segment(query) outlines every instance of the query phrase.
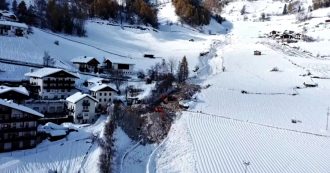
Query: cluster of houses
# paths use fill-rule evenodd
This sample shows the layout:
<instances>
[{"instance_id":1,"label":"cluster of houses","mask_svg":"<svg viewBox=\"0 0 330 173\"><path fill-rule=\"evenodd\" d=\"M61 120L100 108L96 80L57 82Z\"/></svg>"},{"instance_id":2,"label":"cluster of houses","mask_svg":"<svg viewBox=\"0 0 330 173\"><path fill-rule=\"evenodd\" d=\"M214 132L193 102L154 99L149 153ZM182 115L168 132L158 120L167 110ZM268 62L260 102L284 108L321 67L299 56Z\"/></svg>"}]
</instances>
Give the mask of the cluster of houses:
<instances>
[{"instance_id":1,"label":"cluster of houses","mask_svg":"<svg viewBox=\"0 0 330 173\"><path fill-rule=\"evenodd\" d=\"M110 58L104 58L104 60L102 64L101 63L97 58L93 57L86 56L82 56L72 59L71 61L79 71L84 72L90 72L94 73L105 72L110 72L115 70L120 72L124 74L130 74L134 71L133 70L135 64L131 62L131 59L127 58L126 62L123 58L118 59L114 57Z\"/></svg>"},{"instance_id":2,"label":"cluster of houses","mask_svg":"<svg viewBox=\"0 0 330 173\"><path fill-rule=\"evenodd\" d=\"M281 42L294 43L298 41L298 40L302 40L304 36L303 34L299 33L295 33L294 31L290 31L286 30L283 32L272 30L274 31L271 31L268 35L268 37L278 40L283 41Z\"/></svg>"},{"instance_id":3,"label":"cluster of houses","mask_svg":"<svg viewBox=\"0 0 330 173\"><path fill-rule=\"evenodd\" d=\"M53 122L57 123L70 121L76 123L93 123L101 113L109 112L112 108L114 100L118 97L118 90L108 80L96 77L88 78L88 91L84 90L84 92L76 88L79 77L78 75L64 69L50 68L42 68L37 70L32 70L24 75L29 79L27 86L12 87L3 85L0 88L0 152L22 149L31 148L35 147L38 142L37 127L39 123ZM121 69L123 65L109 60L113 67ZM97 64L93 58L85 63L91 62ZM128 70L131 70L130 65L128 65ZM83 66L87 68L94 69L87 66Z\"/></svg>"},{"instance_id":4,"label":"cluster of houses","mask_svg":"<svg viewBox=\"0 0 330 173\"><path fill-rule=\"evenodd\" d=\"M28 31L28 27L26 24L18 22L18 18L12 13L8 11L4 10L0 10L0 37L1 35L16 36L22 36L26 35Z\"/></svg>"}]
</instances>

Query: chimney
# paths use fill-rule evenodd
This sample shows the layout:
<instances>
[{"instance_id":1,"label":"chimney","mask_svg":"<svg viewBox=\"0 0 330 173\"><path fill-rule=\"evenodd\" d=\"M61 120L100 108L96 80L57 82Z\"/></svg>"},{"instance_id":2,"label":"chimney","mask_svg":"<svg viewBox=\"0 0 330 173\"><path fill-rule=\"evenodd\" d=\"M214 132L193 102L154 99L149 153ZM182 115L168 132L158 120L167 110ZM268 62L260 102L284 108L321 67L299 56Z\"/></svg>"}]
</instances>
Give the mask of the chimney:
<instances>
[{"instance_id":1,"label":"chimney","mask_svg":"<svg viewBox=\"0 0 330 173\"><path fill-rule=\"evenodd\" d=\"M34 70L33 68L30 68L30 71L31 73L35 71Z\"/></svg>"}]
</instances>

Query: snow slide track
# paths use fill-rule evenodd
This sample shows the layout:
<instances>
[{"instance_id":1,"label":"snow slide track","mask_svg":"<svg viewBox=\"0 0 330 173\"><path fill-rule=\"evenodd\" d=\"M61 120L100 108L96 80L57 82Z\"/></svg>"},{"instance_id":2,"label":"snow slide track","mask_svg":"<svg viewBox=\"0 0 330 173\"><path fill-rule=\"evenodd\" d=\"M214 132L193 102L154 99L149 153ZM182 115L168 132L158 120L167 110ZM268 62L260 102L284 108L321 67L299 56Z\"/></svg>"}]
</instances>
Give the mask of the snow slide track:
<instances>
[{"instance_id":1,"label":"snow slide track","mask_svg":"<svg viewBox=\"0 0 330 173\"><path fill-rule=\"evenodd\" d=\"M213 114L201 112L195 111L186 110L186 112L189 112L195 114L201 114L216 117L223 118L221 119L233 120L239 122L247 123L256 125L271 128L281 130L289 131L299 133L311 135L317 136L321 137L330 138L330 136L322 134L314 133L312 132L302 131L291 129L275 126L259 123L250 121L246 121L239 119L228 117L220 115Z\"/></svg>"}]
</instances>

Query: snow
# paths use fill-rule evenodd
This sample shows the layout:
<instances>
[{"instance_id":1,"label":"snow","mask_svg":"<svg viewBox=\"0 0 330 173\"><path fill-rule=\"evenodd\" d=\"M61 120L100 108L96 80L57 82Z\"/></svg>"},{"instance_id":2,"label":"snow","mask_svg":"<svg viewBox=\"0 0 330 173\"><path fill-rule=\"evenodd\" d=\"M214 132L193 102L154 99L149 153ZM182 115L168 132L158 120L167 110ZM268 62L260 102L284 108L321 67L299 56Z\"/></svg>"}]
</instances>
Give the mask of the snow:
<instances>
[{"instance_id":1,"label":"snow","mask_svg":"<svg viewBox=\"0 0 330 173\"><path fill-rule=\"evenodd\" d=\"M172 140L172 144L163 146L165 152L160 153L158 168L156 172L185 172L189 169L189 172L211 173L216 172L244 172L244 166L243 162L251 162L247 172L327 172L330 168L328 162L330 151L326 146L330 143L330 138L314 135L257 125L252 123L195 113L191 113L185 112L179 123L186 123L186 126L174 126L173 130L180 131L172 133L174 136L169 135L169 140ZM176 142L178 146L173 146ZM179 151L175 152L178 147ZM182 131L186 133L178 133ZM192 154L186 151L192 152Z\"/></svg>"},{"instance_id":2,"label":"snow","mask_svg":"<svg viewBox=\"0 0 330 173\"><path fill-rule=\"evenodd\" d=\"M26 24L22 23L14 22L10 21L0 20L0 25L4 25L17 27L21 28L28 29L28 26Z\"/></svg>"},{"instance_id":3,"label":"snow","mask_svg":"<svg viewBox=\"0 0 330 173\"><path fill-rule=\"evenodd\" d=\"M24 95L29 96L29 93L26 88L22 86L16 87L10 87L2 85L0 87L0 94L2 94L10 91L14 91L20 93Z\"/></svg>"},{"instance_id":4,"label":"snow","mask_svg":"<svg viewBox=\"0 0 330 173\"><path fill-rule=\"evenodd\" d=\"M330 133L326 128L329 103L328 99L330 95L329 91L330 59L326 57L316 56L317 51L322 55L328 55L330 29L326 27L316 27L320 22L325 20L324 14L329 8L321 10L320 18L313 18L305 22L297 22L294 15L278 16L283 10L284 2L265 0L263 1L235 1L226 6L224 16L234 25L224 39L216 39L207 56L200 58L199 69L196 74L196 78L189 81L205 86L211 85L197 94L197 100L188 112L183 112L182 117L175 121L167 138L151 155L148 167L149 172L244 172L244 162L250 162L247 172L328 172L330 168L328 163L330 151L326 146L330 144ZM307 34L321 40L309 43L301 41L286 46L269 39L260 37L274 29L278 31L291 30L298 32L302 32L303 25L309 28ZM271 14L271 21L261 22L257 20L262 12ZM246 4L248 20L244 21L240 11L244 4ZM319 84L314 88L305 88L304 83ZM262 55L257 57L253 53L254 49L261 51ZM270 70L276 67L281 70L275 73ZM304 6L310 1L302 1ZM292 47L300 46L299 51ZM322 77L322 79L313 78L313 76ZM296 119L298 123L291 122ZM308 71L312 74L308 77Z\"/></svg>"},{"instance_id":5,"label":"snow","mask_svg":"<svg viewBox=\"0 0 330 173\"><path fill-rule=\"evenodd\" d=\"M33 77L42 78L49 75L62 71L63 71L72 75L78 78L78 76L76 74L66 71L62 69L54 68L41 68L43 69L34 70L36 71L26 73L25 76Z\"/></svg>"},{"instance_id":6,"label":"snow","mask_svg":"<svg viewBox=\"0 0 330 173\"><path fill-rule=\"evenodd\" d=\"M107 87L112 88L110 89L116 92L118 91L115 89L115 86L111 86L111 84L99 84L101 85L97 85L91 88L90 87L90 91L96 92L103 89Z\"/></svg>"},{"instance_id":7,"label":"snow","mask_svg":"<svg viewBox=\"0 0 330 173\"><path fill-rule=\"evenodd\" d=\"M179 18L176 14L175 12L175 8L173 4L171 3L167 3L163 5L159 8L158 15L158 22L162 24L163 22L163 24L168 23L175 23L179 22Z\"/></svg>"},{"instance_id":8,"label":"snow","mask_svg":"<svg viewBox=\"0 0 330 173\"><path fill-rule=\"evenodd\" d=\"M29 108L22 105L17 104L11 101L0 99L0 105L8 107L14 109L24 112L34 115L41 117L44 117L44 115L34 110Z\"/></svg>"},{"instance_id":9,"label":"snow","mask_svg":"<svg viewBox=\"0 0 330 173\"><path fill-rule=\"evenodd\" d=\"M66 97L66 101L73 103L75 103L82 99L86 97L88 97L96 102L98 102L98 100L88 94L84 94L80 92L76 92L76 93L67 98Z\"/></svg>"},{"instance_id":10,"label":"snow","mask_svg":"<svg viewBox=\"0 0 330 173\"><path fill-rule=\"evenodd\" d=\"M5 173L17 172L20 173L26 172L41 173L47 172L50 170L56 170L59 172L98 172L98 160L101 150L97 143L92 136L100 138L107 118L105 116L101 116L93 125L85 126L68 123L62 124L64 126L74 126L79 132L71 132L67 137L67 138L52 142L45 140L34 149L23 150L21 151L16 151L5 153L0 153L0 172Z\"/></svg>"}]
</instances>

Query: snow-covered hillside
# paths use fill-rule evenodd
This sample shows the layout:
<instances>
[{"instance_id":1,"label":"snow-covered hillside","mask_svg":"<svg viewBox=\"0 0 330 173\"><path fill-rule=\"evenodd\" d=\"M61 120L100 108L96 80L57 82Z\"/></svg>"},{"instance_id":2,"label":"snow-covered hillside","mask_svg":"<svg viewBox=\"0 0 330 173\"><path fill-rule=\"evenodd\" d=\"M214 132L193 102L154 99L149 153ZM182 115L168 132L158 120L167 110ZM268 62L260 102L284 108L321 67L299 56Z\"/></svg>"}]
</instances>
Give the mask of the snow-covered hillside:
<instances>
[{"instance_id":1,"label":"snow-covered hillside","mask_svg":"<svg viewBox=\"0 0 330 173\"><path fill-rule=\"evenodd\" d=\"M288 15L279 15L283 12L284 3L280 1L262 0L258 1L237 1L230 3L224 10L224 16L234 25L230 33L226 35L226 40L218 44L213 57L209 57L204 63L209 75L201 84L205 87L197 97L195 102L188 112L184 112L182 116L173 126L165 142L158 147L150 157L149 172L197 172L201 173L222 172L244 172L248 161L247 172L274 172L278 173L287 172L329 172L330 168L327 162L330 151L325 146L330 144L330 132L326 129L330 103L328 99L330 95L329 89L330 65L329 51L330 41L328 37L330 33L329 24L324 24L330 8L315 10L310 15L315 17L303 22L297 22L296 14ZM285 45L263 36L273 30L283 31L290 30L301 33L304 27L308 29L306 35L318 38L315 42L301 42ZM270 15L270 21L260 22L260 13L266 13ZM241 16L240 11L246 4L247 17ZM314 88L306 88L305 84L319 84ZM310 5L312 1L301 1L304 7ZM254 50L262 51L261 56L254 56ZM225 71L218 70L223 66Z\"/></svg>"}]
</instances>

